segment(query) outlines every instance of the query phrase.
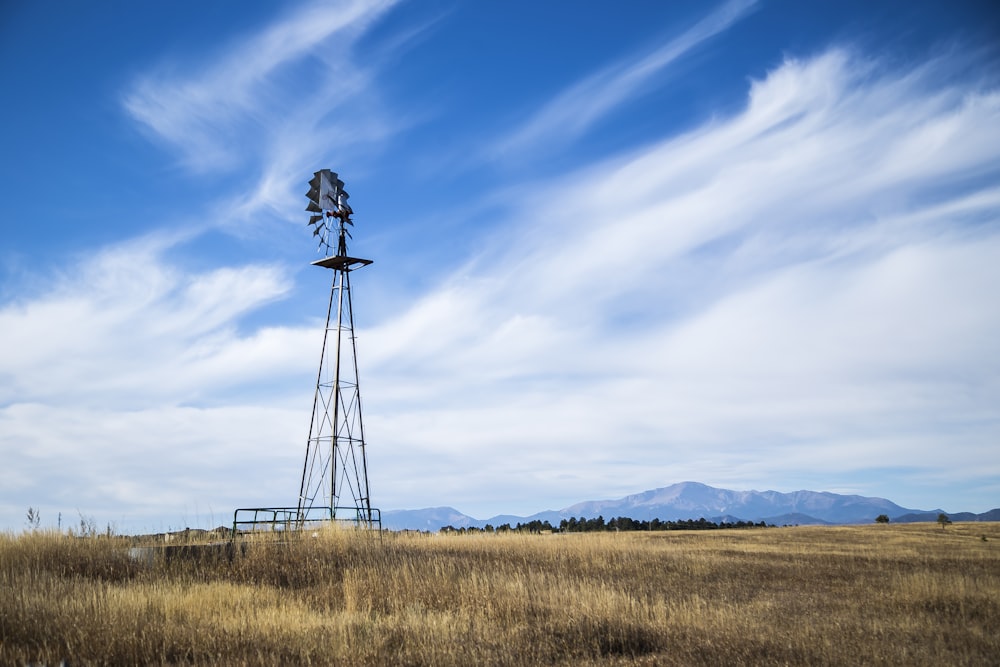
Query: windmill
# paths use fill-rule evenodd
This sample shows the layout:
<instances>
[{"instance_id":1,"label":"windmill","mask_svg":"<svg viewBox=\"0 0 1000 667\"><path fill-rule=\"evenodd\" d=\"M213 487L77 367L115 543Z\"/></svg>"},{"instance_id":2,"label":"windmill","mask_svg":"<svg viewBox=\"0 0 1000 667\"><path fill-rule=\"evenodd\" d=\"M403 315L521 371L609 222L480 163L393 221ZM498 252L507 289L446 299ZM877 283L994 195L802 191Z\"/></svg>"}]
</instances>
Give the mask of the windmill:
<instances>
[{"instance_id":1,"label":"windmill","mask_svg":"<svg viewBox=\"0 0 1000 667\"><path fill-rule=\"evenodd\" d=\"M347 202L349 196L336 173L323 169L315 173L309 184L307 211L312 213L308 223L324 257L311 264L334 271L331 289L298 501L298 517L301 522L326 513L332 519L349 519L369 526L378 521L379 511L371 507L357 362L357 352L350 284L350 272L373 263L369 260L349 256L347 250L353 211Z\"/></svg>"},{"instance_id":2,"label":"windmill","mask_svg":"<svg viewBox=\"0 0 1000 667\"><path fill-rule=\"evenodd\" d=\"M323 169L315 173L309 184L307 211L312 213L308 223L324 257L311 264L334 271L333 275L309 431L297 505L293 507L257 507L235 509L232 537L249 532L296 530L322 522L348 522L367 528L381 528L380 510L371 506L359 383L350 278L351 271L371 264L372 260L347 255L347 239L352 238L348 228L354 226L348 194L336 173Z\"/></svg>"}]
</instances>

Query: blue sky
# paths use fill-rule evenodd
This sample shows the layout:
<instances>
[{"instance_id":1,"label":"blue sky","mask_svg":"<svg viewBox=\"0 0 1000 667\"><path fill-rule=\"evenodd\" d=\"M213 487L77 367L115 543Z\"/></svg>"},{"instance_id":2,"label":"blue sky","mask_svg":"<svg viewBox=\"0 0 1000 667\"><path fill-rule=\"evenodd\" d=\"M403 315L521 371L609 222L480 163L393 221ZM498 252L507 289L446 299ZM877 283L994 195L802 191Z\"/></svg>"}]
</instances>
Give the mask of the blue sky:
<instances>
[{"instance_id":1,"label":"blue sky","mask_svg":"<svg viewBox=\"0 0 1000 667\"><path fill-rule=\"evenodd\" d=\"M357 223L351 253L376 260L352 280L373 503L384 509L450 505L475 516L532 512L693 480L732 489L819 490L882 496L909 507L980 511L1000 506L1000 135L1000 15L990 3L678 2L583 3L387 2L251 3L6 3L0 11L0 183L0 456L0 528L21 529L27 507L41 508L42 525L75 524L81 515L129 531L226 524L234 507L295 504L331 275L308 264L319 257L306 226L305 184L316 169L332 168L346 181Z\"/></svg>"}]
</instances>

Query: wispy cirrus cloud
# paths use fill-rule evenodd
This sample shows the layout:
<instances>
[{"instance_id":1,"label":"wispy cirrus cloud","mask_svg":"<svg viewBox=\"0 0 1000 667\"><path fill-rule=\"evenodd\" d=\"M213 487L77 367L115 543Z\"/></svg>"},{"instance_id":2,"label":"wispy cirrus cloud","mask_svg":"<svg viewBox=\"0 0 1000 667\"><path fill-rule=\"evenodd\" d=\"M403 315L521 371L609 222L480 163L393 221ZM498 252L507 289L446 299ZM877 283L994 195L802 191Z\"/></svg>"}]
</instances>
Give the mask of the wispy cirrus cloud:
<instances>
[{"instance_id":1,"label":"wispy cirrus cloud","mask_svg":"<svg viewBox=\"0 0 1000 667\"><path fill-rule=\"evenodd\" d=\"M258 264L216 267L197 272L173 263L167 257L184 239L155 234L118 244L67 264L64 274L32 294L0 304L0 326L5 343L0 353L0 445L6 464L0 472L0 486L40 508L53 526L57 512L79 507L110 522L127 521L121 530L164 529L148 523L150 517L161 517L165 505L176 522L187 505L189 525L208 520L211 500L224 503L214 521L221 524L232 507L287 486L300 464L297 445L318 343L314 326L246 325L251 315L273 301L288 297L291 279L281 267ZM271 470L284 467L285 473L254 481L254 491L246 490L247 469L263 460ZM0 511L14 517L24 509L10 506L6 495ZM203 503L199 518L193 516L197 502Z\"/></svg>"},{"instance_id":2,"label":"wispy cirrus cloud","mask_svg":"<svg viewBox=\"0 0 1000 667\"><path fill-rule=\"evenodd\" d=\"M971 79L976 63L947 57L904 67L846 49L833 49L805 59L789 58L748 87L743 108L546 182L471 184L464 197L511 207L488 234L504 235L437 285L426 275L399 298L403 312L368 326L370 274L358 275L359 350L375 502L384 508L450 504L483 517L498 511L525 512L692 479L740 488L799 485L881 495L917 507L946 487L965 509L982 509L1000 490L995 444L1000 427L999 310L992 295L1000 275L1000 100L995 82ZM280 502L296 489L319 339L313 326L259 324L253 315L294 292L289 268L252 260L195 269L177 258L183 239L146 236L66 264L66 275L0 304L0 448L6 517L22 516L24 505L46 497L46 521L74 504L112 519L123 505L131 515L172 516L183 503L210 497L227 507ZM126 96L129 112L194 171L241 163L240 184L219 197L220 218L247 220L263 210L301 209L302 177L335 152L378 141L399 126L408 109L378 106L379 57L358 66L348 53L351 40L384 10L359 4L299 7L266 29L232 43L196 69L147 74ZM641 95L681 57L742 19L755 5L729 3L670 44L612 64L555 96L527 123L498 138L494 145L529 151L542 137L569 143ZM413 265L432 266L434 239L408 249ZM465 221L463 234L483 233Z\"/></svg>"},{"instance_id":3,"label":"wispy cirrus cloud","mask_svg":"<svg viewBox=\"0 0 1000 667\"><path fill-rule=\"evenodd\" d=\"M0 327L5 331L6 351L0 358L5 377L0 390L0 405L22 402L46 402L141 407L157 403L194 404L222 388L251 384L282 369L289 372L302 369L300 333L293 329L262 327L248 334L240 332L239 323L251 313L289 293L292 281L282 268L270 265L223 266L201 272L190 272L171 264L165 257L178 241L161 235L151 235L110 247L68 266L66 275L51 282L43 292L0 306ZM244 358L254 358L254 364L246 365Z\"/></svg>"},{"instance_id":4,"label":"wispy cirrus cloud","mask_svg":"<svg viewBox=\"0 0 1000 667\"><path fill-rule=\"evenodd\" d=\"M373 438L407 445L391 452L380 465L420 466L419 455L455 463L455 483L468 491L455 504L473 509L489 482L484 476L463 477L459 470L482 469L533 496L531 470L547 470L557 458L562 478L543 482L547 489L579 485L596 463L618 471L608 495L661 484L666 470L670 479L696 478L745 487L779 476L806 478L818 465L850 486L857 468L908 465L911 486L931 478L996 479L1000 469L983 459L1000 430L1000 355L992 340L1000 322L1000 309L989 294L1000 277L1000 192L988 176L1000 173L1000 95L989 85L947 77L967 64L945 59L899 70L837 48L807 60L790 59L751 86L744 111L536 187L511 217L509 251L481 257L401 316L363 335L373 364ZM937 441L952 449L951 473L943 472ZM498 495L517 493L497 482Z\"/></svg>"},{"instance_id":5,"label":"wispy cirrus cloud","mask_svg":"<svg viewBox=\"0 0 1000 667\"><path fill-rule=\"evenodd\" d=\"M351 81L359 79L349 58L351 44L364 29L394 3L344 0L336 3L310 3L295 10L263 30L233 43L216 55L214 61L193 71L177 73L164 68L140 78L123 99L124 108L155 137L179 153L183 164L196 171L229 167L247 151L246 137L258 134L247 130L255 127L266 136L273 121L288 113L329 85L330 78L335 77L344 92L351 89ZM288 76L288 68L295 66L301 70L293 76Z\"/></svg>"},{"instance_id":6,"label":"wispy cirrus cloud","mask_svg":"<svg viewBox=\"0 0 1000 667\"><path fill-rule=\"evenodd\" d=\"M529 120L493 145L492 152L497 156L545 146L559 145L577 138L620 106L633 100L647 90L666 68L711 38L723 32L751 12L756 4L756 0L729 0L676 38L656 48L627 56L578 82L556 96L533 115Z\"/></svg>"}]
</instances>

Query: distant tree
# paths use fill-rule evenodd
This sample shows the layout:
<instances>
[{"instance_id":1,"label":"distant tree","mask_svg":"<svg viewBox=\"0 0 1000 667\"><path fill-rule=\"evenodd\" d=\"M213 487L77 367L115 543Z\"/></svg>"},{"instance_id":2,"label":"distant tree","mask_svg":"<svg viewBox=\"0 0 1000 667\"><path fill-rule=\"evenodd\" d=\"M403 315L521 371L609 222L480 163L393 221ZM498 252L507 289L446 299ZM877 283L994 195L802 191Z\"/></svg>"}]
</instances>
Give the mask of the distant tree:
<instances>
[{"instance_id":1,"label":"distant tree","mask_svg":"<svg viewBox=\"0 0 1000 667\"><path fill-rule=\"evenodd\" d=\"M83 537L96 537L97 533L97 528L95 520L92 516L85 516L78 509L79 519L79 535Z\"/></svg>"},{"instance_id":2,"label":"distant tree","mask_svg":"<svg viewBox=\"0 0 1000 667\"><path fill-rule=\"evenodd\" d=\"M518 523L515 528L516 531L521 532L539 533L544 531L551 532L555 530L548 520L542 521L537 519L526 523Z\"/></svg>"},{"instance_id":3,"label":"distant tree","mask_svg":"<svg viewBox=\"0 0 1000 667\"><path fill-rule=\"evenodd\" d=\"M951 524L952 522L948 516L944 513L939 513L937 520L943 531L947 524Z\"/></svg>"},{"instance_id":4,"label":"distant tree","mask_svg":"<svg viewBox=\"0 0 1000 667\"><path fill-rule=\"evenodd\" d=\"M27 523L30 529L35 530L39 527L40 521L40 511L30 506L27 511L26 517Z\"/></svg>"},{"instance_id":5,"label":"distant tree","mask_svg":"<svg viewBox=\"0 0 1000 667\"><path fill-rule=\"evenodd\" d=\"M642 523L629 517L617 517L617 530L630 531L635 531L643 529Z\"/></svg>"},{"instance_id":6,"label":"distant tree","mask_svg":"<svg viewBox=\"0 0 1000 667\"><path fill-rule=\"evenodd\" d=\"M889 524L890 520L887 514L880 514L875 518L875 522L881 524Z\"/></svg>"}]
</instances>

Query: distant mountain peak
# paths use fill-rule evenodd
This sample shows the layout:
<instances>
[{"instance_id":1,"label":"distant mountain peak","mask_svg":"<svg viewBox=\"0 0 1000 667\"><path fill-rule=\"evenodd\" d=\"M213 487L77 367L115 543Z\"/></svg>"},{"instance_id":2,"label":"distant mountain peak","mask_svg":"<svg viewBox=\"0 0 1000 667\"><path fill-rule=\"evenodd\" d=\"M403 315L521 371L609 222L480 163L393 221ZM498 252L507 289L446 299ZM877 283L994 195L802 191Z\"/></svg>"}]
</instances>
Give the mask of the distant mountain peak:
<instances>
[{"instance_id":1,"label":"distant mountain peak","mask_svg":"<svg viewBox=\"0 0 1000 667\"><path fill-rule=\"evenodd\" d=\"M418 510L395 510L383 512L383 526L390 529L404 528L435 531L445 526L462 527L525 523L534 520L547 521L557 526L561 520L573 517L591 519L601 516L608 520L614 517L627 517L637 520L649 520L656 518L666 521L687 520L738 520L784 524L837 524L870 523L880 514L887 514L891 519L911 520L940 512L905 508L883 498L802 490L786 493L775 491L739 491L717 488L696 481L685 481L614 499L584 501L559 510L543 511L527 517L500 515L484 520L474 519L450 507L441 507ZM970 517L993 515L989 512L983 515L967 514Z\"/></svg>"}]
</instances>

